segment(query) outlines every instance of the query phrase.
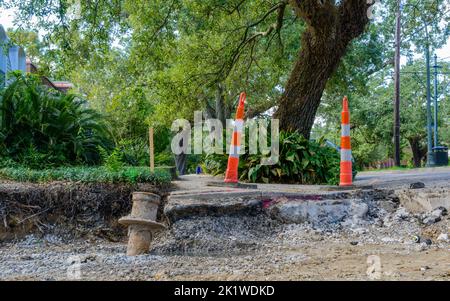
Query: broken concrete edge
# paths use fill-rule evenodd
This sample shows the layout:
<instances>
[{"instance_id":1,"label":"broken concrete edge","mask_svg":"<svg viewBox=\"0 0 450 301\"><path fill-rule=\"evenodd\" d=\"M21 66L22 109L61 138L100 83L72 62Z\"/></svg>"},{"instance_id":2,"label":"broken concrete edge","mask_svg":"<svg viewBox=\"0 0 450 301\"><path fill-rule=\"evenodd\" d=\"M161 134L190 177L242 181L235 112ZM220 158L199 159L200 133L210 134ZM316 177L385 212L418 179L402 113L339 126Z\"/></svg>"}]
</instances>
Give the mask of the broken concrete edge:
<instances>
[{"instance_id":1,"label":"broken concrete edge","mask_svg":"<svg viewBox=\"0 0 450 301\"><path fill-rule=\"evenodd\" d=\"M324 198L344 198L359 192L361 190L344 191L346 192L336 191L312 192L305 193L297 192L266 191L254 190L229 189L231 190L206 191L174 193L168 196L169 201L188 199L207 200L211 200L234 197L251 197L263 199L267 199L283 197L307 200L320 200Z\"/></svg>"},{"instance_id":2,"label":"broken concrete edge","mask_svg":"<svg viewBox=\"0 0 450 301\"><path fill-rule=\"evenodd\" d=\"M346 222L350 225L353 224L357 224L357 220L362 221L366 218L369 212L369 206L363 199L346 199L342 200L332 200L314 201L294 202L287 200L274 204L276 205L268 207L268 212L269 216L284 223L291 224L309 223L313 225L328 224L328 225Z\"/></svg>"},{"instance_id":3,"label":"broken concrete edge","mask_svg":"<svg viewBox=\"0 0 450 301\"><path fill-rule=\"evenodd\" d=\"M410 191L406 191L407 197L403 197L397 191L390 188L384 189L378 188L370 189L371 186L359 186L358 189L346 190L341 191L334 189L329 191L323 190L316 192L290 192L255 190L237 189L227 189L211 191L205 190L198 192L188 191L176 193L169 196L163 212L171 225L181 219L192 217L230 215L253 215L267 210L281 202L311 202L353 200L372 200L376 202L392 201L395 204L400 204L412 212L410 203L415 203L422 213L428 212L440 206L447 207L450 205L450 201L444 204L436 198L429 200L425 197L431 195L429 194L420 198L428 201L429 208L420 204L420 200L415 200L418 190ZM445 193L449 194L450 192L444 189Z\"/></svg>"},{"instance_id":4,"label":"broken concrete edge","mask_svg":"<svg viewBox=\"0 0 450 301\"><path fill-rule=\"evenodd\" d=\"M259 185L255 184L251 184L238 182L236 183L231 183L216 181L211 181L213 182L208 182L207 181L206 186L215 187L228 187L232 188L249 189L257 189Z\"/></svg>"},{"instance_id":5,"label":"broken concrete edge","mask_svg":"<svg viewBox=\"0 0 450 301\"><path fill-rule=\"evenodd\" d=\"M331 186L323 185L317 186L318 191L346 191L359 190L364 189L362 190L374 189L373 185L358 185L354 184L356 185L344 186ZM230 188L249 189L258 189L258 185L257 184L249 183L244 183L240 182L236 183L228 183L220 181L212 181L206 183L206 186L211 187L226 187Z\"/></svg>"},{"instance_id":6,"label":"broken concrete edge","mask_svg":"<svg viewBox=\"0 0 450 301\"><path fill-rule=\"evenodd\" d=\"M424 189L399 189L394 192L399 198L404 207L408 209L411 213L419 213L430 212L440 207L450 210L450 190L442 188L426 188Z\"/></svg>"},{"instance_id":7,"label":"broken concrete edge","mask_svg":"<svg viewBox=\"0 0 450 301\"><path fill-rule=\"evenodd\" d=\"M185 192L173 193L168 196L169 200L180 199L190 199L195 198L200 200L205 199L228 197L232 197L251 196L261 193L259 190L237 189L229 189L223 190L217 190L213 191L209 190L203 191L198 191L192 192L194 191Z\"/></svg>"},{"instance_id":8,"label":"broken concrete edge","mask_svg":"<svg viewBox=\"0 0 450 301\"><path fill-rule=\"evenodd\" d=\"M254 215L262 212L281 201L337 201L359 197L364 194L363 191L339 192L306 193L284 192L268 192L256 190L254 191L225 191L210 193L204 193L200 194L194 193L178 195L170 195L167 203L164 209L164 214L172 224L181 219L192 217L232 215Z\"/></svg>"},{"instance_id":9,"label":"broken concrete edge","mask_svg":"<svg viewBox=\"0 0 450 301\"><path fill-rule=\"evenodd\" d=\"M373 185L352 185L350 186L322 186L321 189L325 191L346 191L365 190L372 190L374 189Z\"/></svg>"},{"instance_id":10,"label":"broken concrete edge","mask_svg":"<svg viewBox=\"0 0 450 301\"><path fill-rule=\"evenodd\" d=\"M242 215L253 216L262 213L263 209L263 201L259 200L250 200L238 202L218 205L212 204L189 204L185 205L177 204L173 205L169 204L165 209L165 214L171 224L172 224L179 220L187 218L211 216L225 216Z\"/></svg>"}]
</instances>

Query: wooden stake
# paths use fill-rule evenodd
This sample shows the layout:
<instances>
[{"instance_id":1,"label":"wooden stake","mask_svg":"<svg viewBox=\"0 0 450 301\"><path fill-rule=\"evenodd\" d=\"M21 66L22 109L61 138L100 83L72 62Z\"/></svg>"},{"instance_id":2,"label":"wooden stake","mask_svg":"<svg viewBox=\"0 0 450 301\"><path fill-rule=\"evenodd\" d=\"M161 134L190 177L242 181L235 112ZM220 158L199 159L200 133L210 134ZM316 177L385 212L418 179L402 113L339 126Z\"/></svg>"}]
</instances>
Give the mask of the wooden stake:
<instances>
[{"instance_id":1,"label":"wooden stake","mask_svg":"<svg viewBox=\"0 0 450 301\"><path fill-rule=\"evenodd\" d=\"M149 130L149 145L150 163L150 168L151 172L153 172L155 171L154 158L154 142L153 138L154 134L154 131L152 127L150 127Z\"/></svg>"}]
</instances>

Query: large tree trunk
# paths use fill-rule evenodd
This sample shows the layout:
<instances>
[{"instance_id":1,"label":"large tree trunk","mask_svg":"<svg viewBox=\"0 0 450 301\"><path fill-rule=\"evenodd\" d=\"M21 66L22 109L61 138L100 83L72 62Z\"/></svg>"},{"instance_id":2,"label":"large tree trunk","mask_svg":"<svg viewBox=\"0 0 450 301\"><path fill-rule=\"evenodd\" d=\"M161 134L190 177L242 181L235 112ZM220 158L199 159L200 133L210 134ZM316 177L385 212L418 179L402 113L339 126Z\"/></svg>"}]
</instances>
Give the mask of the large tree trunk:
<instances>
[{"instance_id":1,"label":"large tree trunk","mask_svg":"<svg viewBox=\"0 0 450 301\"><path fill-rule=\"evenodd\" d=\"M368 7L366 0L343 0L340 5L335 5L333 0L291 0L290 4L295 10L296 14L306 22L307 27L302 37L301 49L294 67L279 103L279 108L275 115L280 121L281 130L297 131L309 139L310 134L326 83L336 69L351 41L362 34L368 21L367 12Z\"/></svg>"},{"instance_id":2,"label":"large tree trunk","mask_svg":"<svg viewBox=\"0 0 450 301\"><path fill-rule=\"evenodd\" d=\"M220 120L223 126L227 125L226 124L226 120L231 117L230 114L230 106L227 102L225 98L225 89L223 84L219 83L216 86L216 93L214 103L206 103L206 114L205 118L212 118Z\"/></svg>"},{"instance_id":3,"label":"large tree trunk","mask_svg":"<svg viewBox=\"0 0 450 301\"><path fill-rule=\"evenodd\" d=\"M413 161L414 167L419 168L421 167L423 158L426 153L426 149L422 146L421 142L422 138L420 137L411 137L407 139L409 143L412 151L413 157Z\"/></svg>"},{"instance_id":4,"label":"large tree trunk","mask_svg":"<svg viewBox=\"0 0 450 301\"><path fill-rule=\"evenodd\" d=\"M223 85L219 83L218 85L217 83L216 102L215 110L216 112L216 118L221 121L222 125L224 125L224 127L226 123L226 119L229 118L229 111L226 105L224 97L224 90Z\"/></svg>"}]
</instances>

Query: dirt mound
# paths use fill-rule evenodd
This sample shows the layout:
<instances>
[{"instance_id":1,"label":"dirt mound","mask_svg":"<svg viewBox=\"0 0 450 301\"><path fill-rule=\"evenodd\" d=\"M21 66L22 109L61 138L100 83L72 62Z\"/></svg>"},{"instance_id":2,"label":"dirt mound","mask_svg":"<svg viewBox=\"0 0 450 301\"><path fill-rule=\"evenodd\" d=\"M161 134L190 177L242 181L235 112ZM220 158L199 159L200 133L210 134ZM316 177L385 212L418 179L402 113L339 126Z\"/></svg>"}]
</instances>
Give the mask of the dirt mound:
<instances>
[{"instance_id":1,"label":"dirt mound","mask_svg":"<svg viewBox=\"0 0 450 301\"><path fill-rule=\"evenodd\" d=\"M92 234L114 241L126 234L126 230L117 223L118 218L129 213L131 209L131 196L134 191L152 192L165 197L168 192L168 187L157 187L147 184L139 184L135 185L127 184L94 184L54 182L45 184L11 183L0 183L0 241L17 239L31 233L40 234L56 233L72 238Z\"/></svg>"}]
</instances>

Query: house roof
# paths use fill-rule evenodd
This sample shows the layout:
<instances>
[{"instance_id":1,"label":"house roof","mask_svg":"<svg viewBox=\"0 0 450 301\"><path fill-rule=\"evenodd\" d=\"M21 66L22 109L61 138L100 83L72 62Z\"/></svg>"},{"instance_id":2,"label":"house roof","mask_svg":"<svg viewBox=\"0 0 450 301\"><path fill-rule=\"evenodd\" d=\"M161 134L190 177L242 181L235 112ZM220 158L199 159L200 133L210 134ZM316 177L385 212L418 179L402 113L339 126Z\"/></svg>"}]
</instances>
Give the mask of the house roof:
<instances>
[{"instance_id":1,"label":"house roof","mask_svg":"<svg viewBox=\"0 0 450 301\"><path fill-rule=\"evenodd\" d=\"M25 64L18 68L29 73L38 73L38 69L36 65L32 62L30 58L26 57L26 54L23 48L18 46L14 46L9 49L16 49L19 56L25 58ZM74 87L72 83L65 81L53 81L49 79L49 78L45 76L41 76L42 82L46 85L62 92L66 92ZM0 41L9 41L7 34L3 26L0 23ZM6 68L4 71L6 74ZM0 46L1 49L1 43Z\"/></svg>"},{"instance_id":2,"label":"house roof","mask_svg":"<svg viewBox=\"0 0 450 301\"><path fill-rule=\"evenodd\" d=\"M8 38L5 30L3 26L0 23L0 40L7 40Z\"/></svg>"},{"instance_id":3,"label":"house roof","mask_svg":"<svg viewBox=\"0 0 450 301\"><path fill-rule=\"evenodd\" d=\"M63 89L70 89L74 87L75 86L71 83L67 81L53 81L53 84L57 87Z\"/></svg>"},{"instance_id":4,"label":"house roof","mask_svg":"<svg viewBox=\"0 0 450 301\"><path fill-rule=\"evenodd\" d=\"M53 81L47 77L45 76L41 76L42 82L46 85L62 92L66 92L74 87L75 86L71 83L66 81ZM27 57L26 61L27 67L26 69L28 73L38 73L38 69L36 65L32 62L30 58Z\"/></svg>"}]
</instances>

